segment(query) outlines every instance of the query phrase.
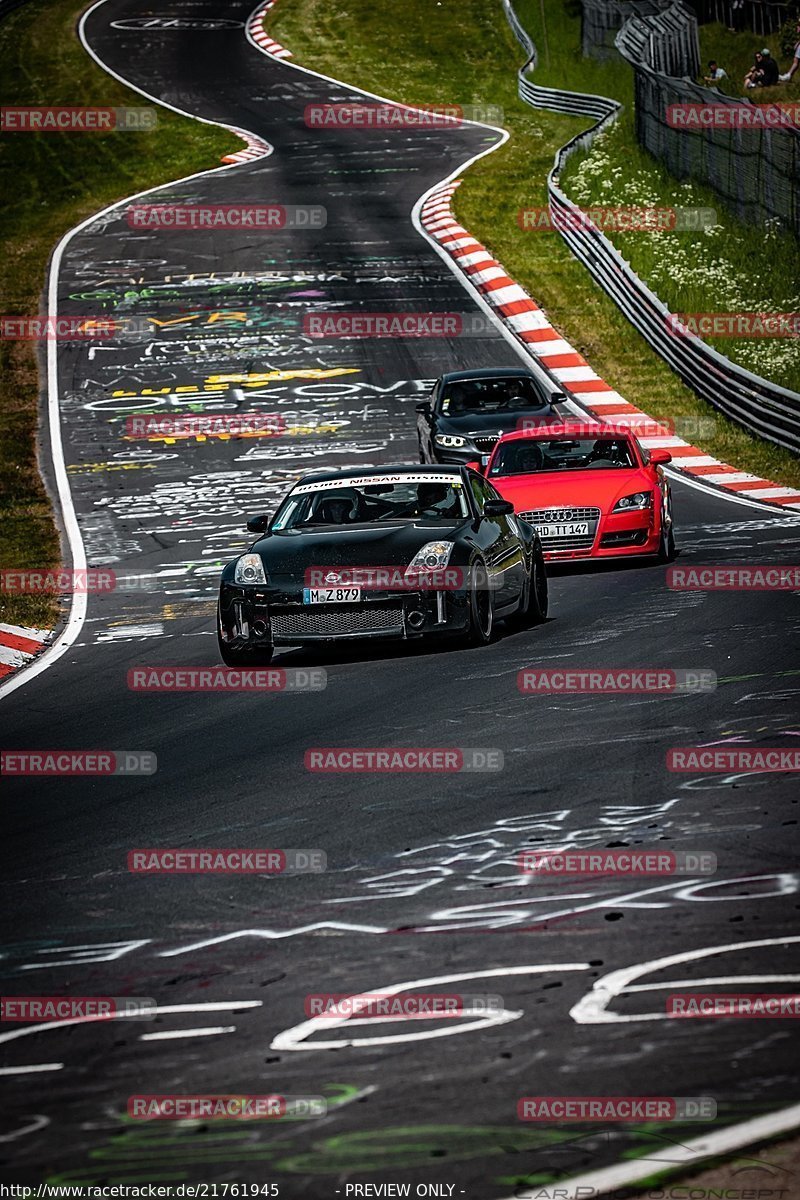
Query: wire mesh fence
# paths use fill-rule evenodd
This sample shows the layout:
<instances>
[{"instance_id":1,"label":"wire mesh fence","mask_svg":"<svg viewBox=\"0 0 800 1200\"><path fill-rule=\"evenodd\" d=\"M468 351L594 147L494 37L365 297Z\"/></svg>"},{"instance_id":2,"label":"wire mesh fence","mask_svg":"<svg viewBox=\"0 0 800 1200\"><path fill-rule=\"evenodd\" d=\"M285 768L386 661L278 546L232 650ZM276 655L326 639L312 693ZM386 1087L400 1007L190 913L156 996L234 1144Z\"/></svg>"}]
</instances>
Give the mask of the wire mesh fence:
<instances>
[{"instance_id":1,"label":"wire mesh fence","mask_svg":"<svg viewBox=\"0 0 800 1200\"><path fill-rule=\"evenodd\" d=\"M687 0L695 12L701 24L718 22L739 32L748 31L764 36L777 32L781 27L797 9L797 3L783 3L772 0L740 0L736 4L731 0Z\"/></svg>"},{"instance_id":2,"label":"wire mesh fence","mask_svg":"<svg viewBox=\"0 0 800 1200\"><path fill-rule=\"evenodd\" d=\"M580 219L580 210L559 187L559 177L571 155L587 151L598 133L616 119L621 107L614 99L537 86L528 77L537 65L537 51L532 39L517 18L511 0L502 0L506 16L527 57L517 76L519 97L533 107L593 117L596 123L587 131L571 139L557 154L547 180L548 202L555 227L578 260L650 345L689 388L713 407L753 433L794 452L800 453L800 394L780 386L741 367L698 338L674 336L671 332L671 314L662 301L637 275L609 239L589 221ZM562 382L559 386L569 392L569 385ZM707 95L707 89L695 89Z\"/></svg>"},{"instance_id":3,"label":"wire mesh fence","mask_svg":"<svg viewBox=\"0 0 800 1200\"><path fill-rule=\"evenodd\" d=\"M616 46L635 71L635 123L637 140L679 180L692 179L711 188L718 197L742 221L759 225L770 219L800 236L800 131L787 111L776 105L756 105L695 84L690 77L699 73L696 17L678 2L668 10L652 17L631 17L617 36Z\"/></svg>"}]
</instances>

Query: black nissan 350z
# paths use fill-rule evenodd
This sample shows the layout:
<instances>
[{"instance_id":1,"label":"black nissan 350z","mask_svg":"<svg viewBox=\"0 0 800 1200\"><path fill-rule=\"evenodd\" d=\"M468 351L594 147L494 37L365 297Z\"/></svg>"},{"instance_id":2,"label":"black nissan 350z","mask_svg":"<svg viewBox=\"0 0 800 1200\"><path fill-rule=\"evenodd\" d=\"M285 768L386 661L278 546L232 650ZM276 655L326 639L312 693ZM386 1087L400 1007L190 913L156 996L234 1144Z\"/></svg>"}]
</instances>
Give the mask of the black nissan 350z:
<instances>
[{"instance_id":1,"label":"black nissan 350z","mask_svg":"<svg viewBox=\"0 0 800 1200\"><path fill-rule=\"evenodd\" d=\"M534 528L513 515L513 508L483 476L468 468L400 465L361 470L327 470L307 475L294 486L273 516L252 516L246 527L260 537L222 572L217 619L220 653L229 666L268 661L277 646L367 638L402 639L456 635L477 646L491 640L495 619L511 617L521 625L540 623L547 614L547 577L541 546Z\"/></svg>"}]
</instances>

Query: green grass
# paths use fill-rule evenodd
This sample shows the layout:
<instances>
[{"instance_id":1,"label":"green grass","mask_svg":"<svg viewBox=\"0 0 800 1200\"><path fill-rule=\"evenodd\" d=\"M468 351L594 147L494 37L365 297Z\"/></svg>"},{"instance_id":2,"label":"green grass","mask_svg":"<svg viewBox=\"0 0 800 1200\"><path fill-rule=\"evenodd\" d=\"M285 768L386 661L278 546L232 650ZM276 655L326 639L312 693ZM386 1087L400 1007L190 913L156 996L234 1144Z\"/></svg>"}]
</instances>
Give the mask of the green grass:
<instances>
[{"instance_id":1,"label":"green grass","mask_svg":"<svg viewBox=\"0 0 800 1200\"><path fill-rule=\"evenodd\" d=\"M323 0L282 0L268 19L269 33L292 50L298 63L406 103L482 103L502 106L511 136L505 146L474 164L455 196L457 218L480 239L547 312L554 325L587 358L598 373L635 404L661 420L713 418L713 433L703 439L703 449L736 466L792 486L800 486L800 463L793 455L751 436L711 410L674 376L573 258L558 234L525 232L516 224L519 209L547 204L545 181L557 148L591 122L530 109L516 98L516 68L524 57L499 8L474 0L404 0L402 18L392 19L387 10L369 0L347 0L346 7L333 9ZM568 15L557 0L545 0L550 59L537 74L538 82L573 86L630 101L632 72L627 66L597 64L579 59L578 20ZM518 10L523 22L544 47L538 24L539 0L520 0Z\"/></svg>"},{"instance_id":2,"label":"green grass","mask_svg":"<svg viewBox=\"0 0 800 1200\"><path fill-rule=\"evenodd\" d=\"M222 155L242 146L232 134L158 109L158 128L147 132L69 133L10 133L0 136L0 177L6 202L0 216L0 236L5 244L0 269L3 314L34 315L38 310L49 257L59 238L76 223L107 205L130 194L218 164ZM81 46L75 31L79 11L74 0L31 0L0 23L0 55L4 68L0 96L4 105L148 107L144 98L120 85L92 62ZM20 569L58 566L61 552L50 505L36 466L38 378L35 348L32 343L0 342L0 370L3 379L0 417L0 567ZM47 596L0 595L0 621L50 628L60 612L58 601Z\"/></svg>"}]
</instances>

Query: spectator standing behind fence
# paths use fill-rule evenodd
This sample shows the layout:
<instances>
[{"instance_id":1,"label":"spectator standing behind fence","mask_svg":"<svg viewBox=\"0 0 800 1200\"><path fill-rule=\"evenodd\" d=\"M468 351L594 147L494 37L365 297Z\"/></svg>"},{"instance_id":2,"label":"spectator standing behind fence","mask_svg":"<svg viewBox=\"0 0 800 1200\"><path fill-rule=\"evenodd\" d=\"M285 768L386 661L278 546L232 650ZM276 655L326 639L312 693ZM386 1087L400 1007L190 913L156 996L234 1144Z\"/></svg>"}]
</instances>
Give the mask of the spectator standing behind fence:
<instances>
[{"instance_id":1,"label":"spectator standing behind fence","mask_svg":"<svg viewBox=\"0 0 800 1200\"><path fill-rule=\"evenodd\" d=\"M729 28L731 32L741 32L744 27L744 18L745 14L744 10L745 0L731 0L730 11L730 19Z\"/></svg>"},{"instance_id":2,"label":"spectator standing behind fence","mask_svg":"<svg viewBox=\"0 0 800 1200\"><path fill-rule=\"evenodd\" d=\"M717 64L716 60L710 60L708 63L708 73L704 78L705 85L711 85L719 82L727 77L727 72Z\"/></svg>"},{"instance_id":3,"label":"spectator standing behind fence","mask_svg":"<svg viewBox=\"0 0 800 1200\"><path fill-rule=\"evenodd\" d=\"M788 72L779 76L780 82L789 82L800 66L800 19L796 27L796 32L798 40L794 47L792 63Z\"/></svg>"}]
</instances>

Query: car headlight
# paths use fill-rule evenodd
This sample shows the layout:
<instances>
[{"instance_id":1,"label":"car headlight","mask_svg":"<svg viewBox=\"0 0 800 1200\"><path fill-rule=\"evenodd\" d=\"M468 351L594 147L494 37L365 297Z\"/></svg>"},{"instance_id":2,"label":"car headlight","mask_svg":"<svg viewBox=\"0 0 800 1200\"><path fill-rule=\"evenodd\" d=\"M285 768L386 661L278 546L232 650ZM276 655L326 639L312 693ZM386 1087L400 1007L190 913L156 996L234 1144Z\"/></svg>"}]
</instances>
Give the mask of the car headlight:
<instances>
[{"instance_id":1,"label":"car headlight","mask_svg":"<svg viewBox=\"0 0 800 1200\"><path fill-rule=\"evenodd\" d=\"M468 439L462 436L446 434L436 434L434 440L437 445L450 448L462 448L468 445Z\"/></svg>"},{"instance_id":2,"label":"car headlight","mask_svg":"<svg viewBox=\"0 0 800 1200\"><path fill-rule=\"evenodd\" d=\"M653 496L652 492L637 492L619 499L614 506L613 512L647 509L653 506Z\"/></svg>"},{"instance_id":3,"label":"car headlight","mask_svg":"<svg viewBox=\"0 0 800 1200\"><path fill-rule=\"evenodd\" d=\"M240 557L236 564L234 578L234 582L238 584L259 584L264 585L268 582L261 556L256 553L249 553Z\"/></svg>"},{"instance_id":4,"label":"car headlight","mask_svg":"<svg viewBox=\"0 0 800 1200\"><path fill-rule=\"evenodd\" d=\"M410 573L424 571L439 571L446 568L453 549L454 543L450 541L434 541L426 544L417 552L406 570Z\"/></svg>"}]
</instances>

